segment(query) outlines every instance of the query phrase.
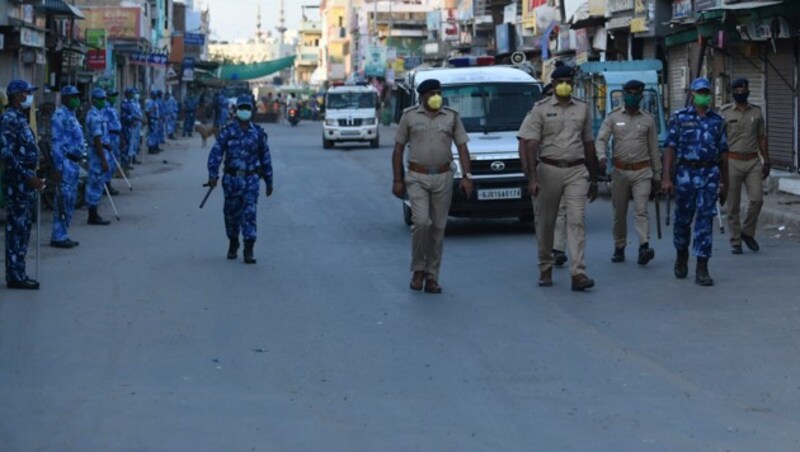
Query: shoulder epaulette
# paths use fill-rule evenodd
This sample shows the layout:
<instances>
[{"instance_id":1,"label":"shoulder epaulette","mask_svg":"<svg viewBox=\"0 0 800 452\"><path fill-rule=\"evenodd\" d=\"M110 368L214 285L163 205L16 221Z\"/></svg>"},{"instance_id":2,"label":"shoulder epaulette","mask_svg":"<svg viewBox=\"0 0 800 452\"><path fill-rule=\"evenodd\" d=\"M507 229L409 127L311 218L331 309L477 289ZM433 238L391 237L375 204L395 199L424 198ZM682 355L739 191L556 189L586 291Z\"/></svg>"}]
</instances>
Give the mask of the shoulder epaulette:
<instances>
[{"instance_id":1,"label":"shoulder epaulette","mask_svg":"<svg viewBox=\"0 0 800 452\"><path fill-rule=\"evenodd\" d=\"M719 110L722 111L732 108L734 105L733 103L729 103L722 106L721 106Z\"/></svg>"},{"instance_id":2,"label":"shoulder epaulette","mask_svg":"<svg viewBox=\"0 0 800 452\"><path fill-rule=\"evenodd\" d=\"M412 106L408 107L403 110L403 113L409 112L417 109L419 107L415 105Z\"/></svg>"},{"instance_id":3,"label":"shoulder epaulette","mask_svg":"<svg viewBox=\"0 0 800 452\"><path fill-rule=\"evenodd\" d=\"M581 99L576 97L572 97L573 100L583 103L587 103L586 100Z\"/></svg>"}]
</instances>

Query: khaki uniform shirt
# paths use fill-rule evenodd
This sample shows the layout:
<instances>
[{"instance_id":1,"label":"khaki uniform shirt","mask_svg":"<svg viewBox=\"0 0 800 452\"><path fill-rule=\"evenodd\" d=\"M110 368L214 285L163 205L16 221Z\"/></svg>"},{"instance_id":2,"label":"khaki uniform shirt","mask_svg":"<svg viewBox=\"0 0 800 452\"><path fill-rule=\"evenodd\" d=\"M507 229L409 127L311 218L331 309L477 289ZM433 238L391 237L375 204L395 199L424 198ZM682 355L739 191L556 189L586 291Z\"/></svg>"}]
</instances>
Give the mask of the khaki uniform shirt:
<instances>
[{"instance_id":1,"label":"khaki uniform shirt","mask_svg":"<svg viewBox=\"0 0 800 452\"><path fill-rule=\"evenodd\" d=\"M609 138L613 135L613 142L612 159L627 163L637 163L649 160L654 175L661 175L661 159L658 145L657 128L654 118L648 113L640 109L635 114L631 114L623 107L618 107L608 114L601 125L596 142L596 150L598 159L604 158Z\"/></svg>"},{"instance_id":2,"label":"khaki uniform shirt","mask_svg":"<svg viewBox=\"0 0 800 452\"><path fill-rule=\"evenodd\" d=\"M572 161L584 158L584 143L593 141L592 135L591 119L588 104L578 99L572 98L566 106L561 106L557 97L555 96L537 102L522 124L517 136L522 139L538 141L540 143L539 156L550 159Z\"/></svg>"},{"instance_id":3,"label":"khaki uniform shirt","mask_svg":"<svg viewBox=\"0 0 800 452\"><path fill-rule=\"evenodd\" d=\"M724 117L727 127L727 139L729 148L729 152L742 153L748 153L757 152L760 150L758 138L765 135L764 121L761 108L755 105L748 104L744 110L738 110L735 103L729 103L720 108L719 113Z\"/></svg>"},{"instance_id":4,"label":"khaki uniform shirt","mask_svg":"<svg viewBox=\"0 0 800 452\"><path fill-rule=\"evenodd\" d=\"M457 111L444 106L431 117L422 105L406 109L399 123L395 141L402 145L409 144L409 149L408 161L429 167L436 167L449 163L453 160L451 148L453 142L460 146L470 140Z\"/></svg>"}]
</instances>

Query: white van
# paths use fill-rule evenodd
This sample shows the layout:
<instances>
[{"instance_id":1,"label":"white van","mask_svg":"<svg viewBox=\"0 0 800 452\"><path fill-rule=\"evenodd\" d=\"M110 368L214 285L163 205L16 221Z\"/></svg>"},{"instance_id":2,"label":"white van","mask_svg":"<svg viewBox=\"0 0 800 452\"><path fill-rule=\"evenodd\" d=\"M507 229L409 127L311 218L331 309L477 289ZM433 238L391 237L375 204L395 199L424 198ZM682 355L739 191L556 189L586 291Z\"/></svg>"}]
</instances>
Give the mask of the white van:
<instances>
[{"instance_id":1,"label":"white van","mask_svg":"<svg viewBox=\"0 0 800 452\"><path fill-rule=\"evenodd\" d=\"M330 149L338 142L369 142L371 148L379 148L378 116L378 98L376 90L370 86L345 85L332 87L327 92L325 98L325 118L323 128L323 148Z\"/></svg>"},{"instance_id":2,"label":"white van","mask_svg":"<svg viewBox=\"0 0 800 452\"><path fill-rule=\"evenodd\" d=\"M426 79L436 79L440 81L445 105L457 111L470 137L468 144L471 158L474 192L470 200L458 189L462 175L456 147L452 147L455 175L453 197L449 215L459 217L516 217L523 221L532 222L534 218L533 208L527 189L527 181L519 159L517 133L525 116L542 96L541 83L522 70L508 66L485 66L460 68L440 68L417 71L410 76L408 84L405 88L405 107L418 103L416 88ZM404 220L411 225L411 214L409 200L403 202Z\"/></svg>"}]
</instances>

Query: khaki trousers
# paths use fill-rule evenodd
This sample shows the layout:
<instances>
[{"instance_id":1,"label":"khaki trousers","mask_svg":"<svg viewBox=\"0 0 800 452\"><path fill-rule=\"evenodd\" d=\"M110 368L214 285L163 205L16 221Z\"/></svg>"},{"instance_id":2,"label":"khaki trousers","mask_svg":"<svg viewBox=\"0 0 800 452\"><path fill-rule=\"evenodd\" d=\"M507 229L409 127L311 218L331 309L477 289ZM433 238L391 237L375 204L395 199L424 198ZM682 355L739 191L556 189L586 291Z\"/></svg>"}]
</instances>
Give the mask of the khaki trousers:
<instances>
[{"instance_id":1,"label":"khaki trousers","mask_svg":"<svg viewBox=\"0 0 800 452\"><path fill-rule=\"evenodd\" d=\"M406 191L410 201L412 216L412 251L411 272L422 271L430 274L438 280L442 257L444 236L450 205L452 200L453 180L453 173L449 171L441 174L431 175L408 171L405 177Z\"/></svg>"},{"instance_id":2,"label":"khaki trousers","mask_svg":"<svg viewBox=\"0 0 800 452\"><path fill-rule=\"evenodd\" d=\"M564 252L566 251L566 206L563 196L559 204L554 234L553 249L558 250ZM535 218L538 218L539 214L537 210L535 197L531 197Z\"/></svg>"},{"instance_id":3,"label":"khaki trousers","mask_svg":"<svg viewBox=\"0 0 800 452\"><path fill-rule=\"evenodd\" d=\"M729 159L729 188L726 203L728 210L728 223L731 234L730 239L732 245L741 245L741 235L755 236L758 218L763 205L762 165L760 157L747 161ZM742 185L744 185L749 201L744 224L740 222L741 193Z\"/></svg>"},{"instance_id":4,"label":"khaki trousers","mask_svg":"<svg viewBox=\"0 0 800 452\"><path fill-rule=\"evenodd\" d=\"M651 183L653 175L651 167L635 171L621 170L614 168L611 174L612 183L611 188L612 205L614 210L613 233L615 248L624 248L627 244L627 215L630 196L633 195L635 227L639 240L639 245L649 242L650 236L648 206L648 202L652 187Z\"/></svg>"},{"instance_id":5,"label":"khaki trousers","mask_svg":"<svg viewBox=\"0 0 800 452\"><path fill-rule=\"evenodd\" d=\"M540 190L536 198L537 226L537 235L540 271L545 271L553 268L554 260L552 254L555 229L560 203L564 201L566 212L566 224L567 246L571 262L571 275L585 274L584 252L585 248L585 210L589 186L588 177L588 170L582 165L571 168L559 168L548 164L540 163L537 167L537 173Z\"/></svg>"}]
</instances>

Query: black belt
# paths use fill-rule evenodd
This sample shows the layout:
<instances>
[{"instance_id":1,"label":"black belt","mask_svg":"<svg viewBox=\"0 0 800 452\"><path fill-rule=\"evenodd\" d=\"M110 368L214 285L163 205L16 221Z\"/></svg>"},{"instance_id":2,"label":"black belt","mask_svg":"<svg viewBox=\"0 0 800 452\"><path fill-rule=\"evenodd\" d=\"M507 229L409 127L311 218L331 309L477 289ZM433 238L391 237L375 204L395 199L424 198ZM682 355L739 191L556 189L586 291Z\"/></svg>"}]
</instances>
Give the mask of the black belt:
<instances>
[{"instance_id":1,"label":"black belt","mask_svg":"<svg viewBox=\"0 0 800 452\"><path fill-rule=\"evenodd\" d=\"M712 168L720 165L717 161L693 160L679 159L678 164L680 166L685 166L694 169L699 169Z\"/></svg>"},{"instance_id":2,"label":"black belt","mask_svg":"<svg viewBox=\"0 0 800 452\"><path fill-rule=\"evenodd\" d=\"M543 157L539 157L540 162L548 165L555 166L561 168L570 168L581 165L585 163L585 159L580 159L572 161L560 160L556 160Z\"/></svg>"},{"instance_id":3,"label":"black belt","mask_svg":"<svg viewBox=\"0 0 800 452\"><path fill-rule=\"evenodd\" d=\"M76 163L80 163L82 159L82 156L79 155L65 154L65 157L70 160Z\"/></svg>"},{"instance_id":4,"label":"black belt","mask_svg":"<svg viewBox=\"0 0 800 452\"><path fill-rule=\"evenodd\" d=\"M223 173L233 176L241 177L254 175L258 175L259 171L258 170L248 171L244 170L240 170L233 168L225 168Z\"/></svg>"},{"instance_id":5,"label":"black belt","mask_svg":"<svg viewBox=\"0 0 800 452\"><path fill-rule=\"evenodd\" d=\"M114 130L110 130L109 133L111 134L118 135L122 132L120 131Z\"/></svg>"}]
</instances>

